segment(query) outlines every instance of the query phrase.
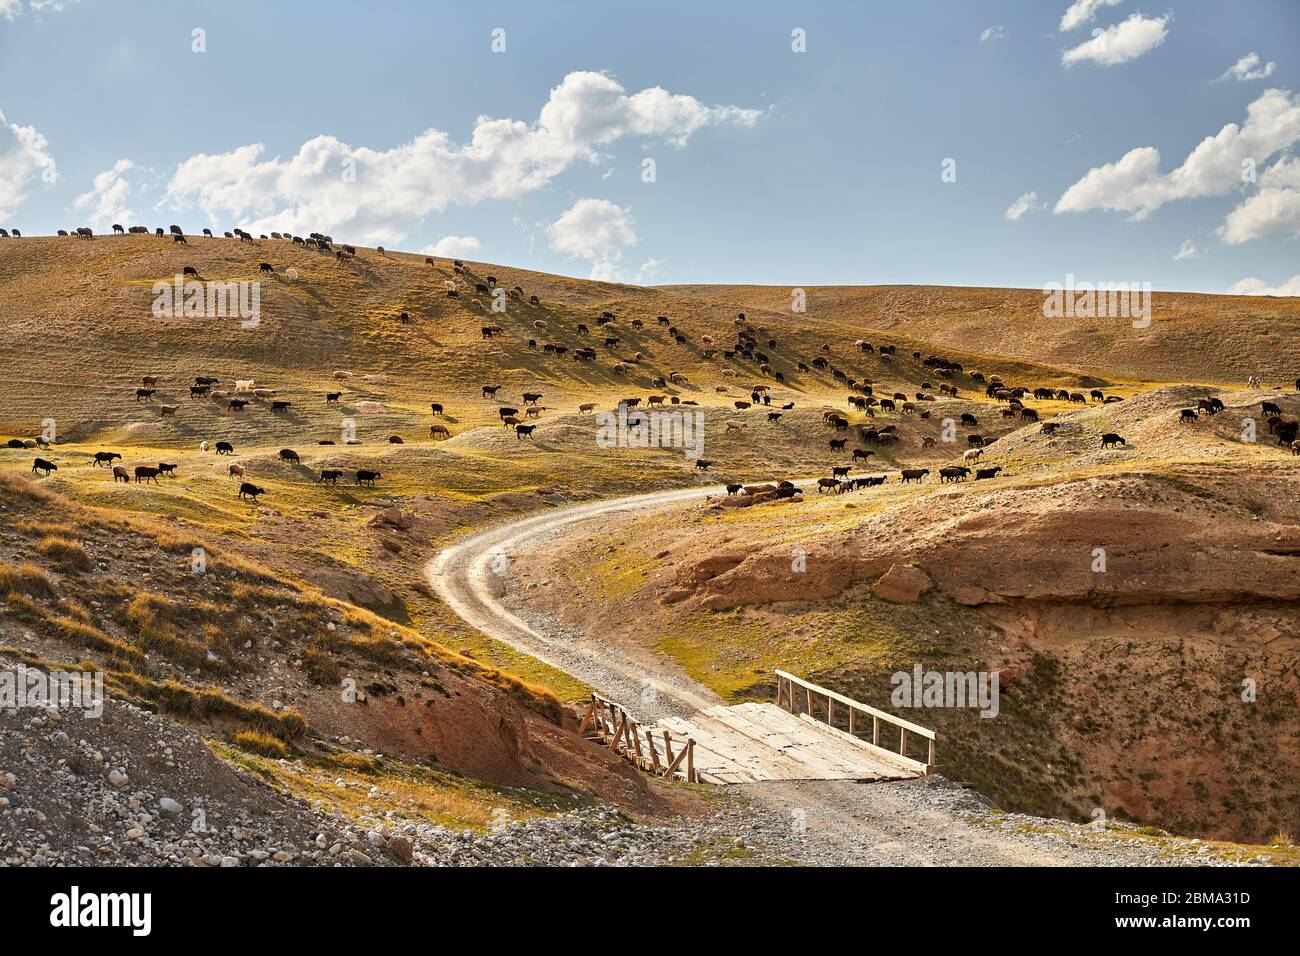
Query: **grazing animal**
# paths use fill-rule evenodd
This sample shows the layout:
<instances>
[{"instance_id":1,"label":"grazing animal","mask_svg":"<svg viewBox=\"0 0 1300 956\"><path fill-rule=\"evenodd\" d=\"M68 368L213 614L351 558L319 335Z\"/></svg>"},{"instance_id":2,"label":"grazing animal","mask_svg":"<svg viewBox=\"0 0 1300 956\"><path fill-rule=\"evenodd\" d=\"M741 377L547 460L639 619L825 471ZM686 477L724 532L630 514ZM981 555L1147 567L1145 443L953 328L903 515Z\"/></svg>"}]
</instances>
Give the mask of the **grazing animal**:
<instances>
[{"instance_id":1,"label":"grazing animal","mask_svg":"<svg viewBox=\"0 0 1300 956\"><path fill-rule=\"evenodd\" d=\"M290 407L292 403L286 400L279 400L271 402L271 411L281 411L286 410Z\"/></svg>"},{"instance_id":2,"label":"grazing animal","mask_svg":"<svg viewBox=\"0 0 1300 956\"><path fill-rule=\"evenodd\" d=\"M243 409L249 404L249 400L241 399L231 399L228 403L229 410L237 412Z\"/></svg>"},{"instance_id":3,"label":"grazing animal","mask_svg":"<svg viewBox=\"0 0 1300 956\"><path fill-rule=\"evenodd\" d=\"M861 449L854 449L852 454L853 460L857 461L862 460L866 460L873 456L875 452L868 451Z\"/></svg>"},{"instance_id":4,"label":"grazing animal","mask_svg":"<svg viewBox=\"0 0 1300 956\"><path fill-rule=\"evenodd\" d=\"M1127 445L1124 439L1119 435L1115 433L1105 433L1101 439L1101 446L1103 449L1117 445Z\"/></svg>"},{"instance_id":5,"label":"grazing animal","mask_svg":"<svg viewBox=\"0 0 1300 956\"><path fill-rule=\"evenodd\" d=\"M118 453L103 451L97 451L94 456L93 466L97 467L101 465L110 466L113 460L119 460L123 457Z\"/></svg>"},{"instance_id":6,"label":"grazing animal","mask_svg":"<svg viewBox=\"0 0 1300 956\"><path fill-rule=\"evenodd\" d=\"M151 400L156 391L155 389L149 388L138 388L135 393L137 403L143 398L145 400Z\"/></svg>"},{"instance_id":7,"label":"grazing animal","mask_svg":"<svg viewBox=\"0 0 1300 956\"><path fill-rule=\"evenodd\" d=\"M725 486L728 496L731 496L739 492L743 486L739 483L730 483Z\"/></svg>"},{"instance_id":8,"label":"grazing animal","mask_svg":"<svg viewBox=\"0 0 1300 956\"><path fill-rule=\"evenodd\" d=\"M929 469L924 468L922 469L903 469L899 480L903 483L907 483L912 481L923 482L925 475L929 474Z\"/></svg>"},{"instance_id":9,"label":"grazing animal","mask_svg":"<svg viewBox=\"0 0 1300 956\"><path fill-rule=\"evenodd\" d=\"M844 450L847 439L834 439L829 441L829 447L833 450Z\"/></svg>"},{"instance_id":10,"label":"grazing animal","mask_svg":"<svg viewBox=\"0 0 1300 956\"><path fill-rule=\"evenodd\" d=\"M1184 408L1180 410L1179 417L1179 423L1190 421L1195 422L1197 419L1197 413L1195 409L1191 408Z\"/></svg>"},{"instance_id":11,"label":"grazing animal","mask_svg":"<svg viewBox=\"0 0 1300 956\"><path fill-rule=\"evenodd\" d=\"M130 476L125 466L117 465L112 467L112 471L115 483L119 480L125 483L130 483Z\"/></svg>"},{"instance_id":12,"label":"grazing animal","mask_svg":"<svg viewBox=\"0 0 1300 956\"><path fill-rule=\"evenodd\" d=\"M274 273L274 269L273 265L262 261L259 265L259 271L262 273Z\"/></svg>"},{"instance_id":13,"label":"grazing animal","mask_svg":"<svg viewBox=\"0 0 1300 956\"><path fill-rule=\"evenodd\" d=\"M969 449L963 453L963 460L968 463L972 463L978 460L982 454L982 449L975 448L977 449Z\"/></svg>"},{"instance_id":14,"label":"grazing animal","mask_svg":"<svg viewBox=\"0 0 1300 956\"><path fill-rule=\"evenodd\" d=\"M841 467L833 467L832 472L832 477L846 477L850 470L849 466L843 466Z\"/></svg>"},{"instance_id":15,"label":"grazing animal","mask_svg":"<svg viewBox=\"0 0 1300 956\"><path fill-rule=\"evenodd\" d=\"M170 463L160 462L158 466L158 471L162 474L164 474L175 478L175 469L179 466L175 463Z\"/></svg>"},{"instance_id":16,"label":"grazing animal","mask_svg":"<svg viewBox=\"0 0 1300 956\"><path fill-rule=\"evenodd\" d=\"M527 437L531 437L533 432L537 426L533 425L521 424L515 424L516 438L521 439Z\"/></svg>"},{"instance_id":17,"label":"grazing animal","mask_svg":"<svg viewBox=\"0 0 1300 956\"><path fill-rule=\"evenodd\" d=\"M1266 402L1262 402L1262 414L1282 415L1280 407L1274 403L1265 401Z\"/></svg>"},{"instance_id":18,"label":"grazing animal","mask_svg":"<svg viewBox=\"0 0 1300 956\"><path fill-rule=\"evenodd\" d=\"M948 482L965 480L970 473L970 469L962 466L948 466L939 469L940 482Z\"/></svg>"},{"instance_id":19,"label":"grazing animal","mask_svg":"<svg viewBox=\"0 0 1300 956\"><path fill-rule=\"evenodd\" d=\"M160 472L158 468L150 466L137 466L134 470L134 475L136 483L145 483L152 481L157 484L157 477Z\"/></svg>"},{"instance_id":20,"label":"grazing animal","mask_svg":"<svg viewBox=\"0 0 1300 956\"><path fill-rule=\"evenodd\" d=\"M57 465L43 458L36 457L32 469L32 473L36 474L43 470L47 477L52 472L57 470Z\"/></svg>"},{"instance_id":21,"label":"grazing animal","mask_svg":"<svg viewBox=\"0 0 1300 956\"><path fill-rule=\"evenodd\" d=\"M767 415L767 421L772 422L776 422L782 417L782 413L778 412L769 412Z\"/></svg>"},{"instance_id":22,"label":"grazing animal","mask_svg":"<svg viewBox=\"0 0 1300 956\"><path fill-rule=\"evenodd\" d=\"M230 442L224 441L218 441L215 446L216 452L218 455L234 453L234 447Z\"/></svg>"},{"instance_id":23,"label":"grazing animal","mask_svg":"<svg viewBox=\"0 0 1300 956\"><path fill-rule=\"evenodd\" d=\"M451 437L447 426L440 424L434 424L430 426L430 437L439 439Z\"/></svg>"},{"instance_id":24,"label":"grazing animal","mask_svg":"<svg viewBox=\"0 0 1300 956\"><path fill-rule=\"evenodd\" d=\"M164 405L166 404L160 406L160 413L161 417L174 417L179 408L179 405Z\"/></svg>"},{"instance_id":25,"label":"grazing animal","mask_svg":"<svg viewBox=\"0 0 1300 956\"><path fill-rule=\"evenodd\" d=\"M697 470L706 471L710 468L713 462L709 460L700 459L695 462L695 467Z\"/></svg>"},{"instance_id":26,"label":"grazing animal","mask_svg":"<svg viewBox=\"0 0 1300 956\"><path fill-rule=\"evenodd\" d=\"M228 466L228 478L235 477L244 477L246 473L244 466L237 464L232 464Z\"/></svg>"},{"instance_id":27,"label":"grazing animal","mask_svg":"<svg viewBox=\"0 0 1300 956\"><path fill-rule=\"evenodd\" d=\"M725 420L725 428L726 432L740 431L747 428L747 423L736 420Z\"/></svg>"},{"instance_id":28,"label":"grazing animal","mask_svg":"<svg viewBox=\"0 0 1300 956\"><path fill-rule=\"evenodd\" d=\"M191 397L200 397L206 395L210 390L210 385L194 385L189 387L189 390Z\"/></svg>"},{"instance_id":29,"label":"grazing animal","mask_svg":"<svg viewBox=\"0 0 1300 956\"><path fill-rule=\"evenodd\" d=\"M356 481L357 485L367 485L374 486L376 480L382 476L381 472L372 470L358 470Z\"/></svg>"},{"instance_id":30,"label":"grazing animal","mask_svg":"<svg viewBox=\"0 0 1300 956\"><path fill-rule=\"evenodd\" d=\"M442 416L444 413L444 408L442 404L434 402L435 403L431 403L431 414L438 416Z\"/></svg>"},{"instance_id":31,"label":"grazing animal","mask_svg":"<svg viewBox=\"0 0 1300 956\"><path fill-rule=\"evenodd\" d=\"M209 443L205 440L200 442L200 451L204 453L208 451L209 447Z\"/></svg>"},{"instance_id":32,"label":"grazing animal","mask_svg":"<svg viewBox=\"0 0 1300 956\"><path fill-rule=\"evenodd\" d=\"M196 268L192 266L183 266L183 276L193 276L197 278L199 274L198 273Z\"/></svg>"},{"instance_id":33,"label":"grazing animal","mask_svg":"<svg viewBox=\"0 0 1300 956\"><path fill-rule=\"evenodd\" d=\"M296 464L300 463L300 457L294 450L286 448L280 450L277 455L278 459L282 461Z\"/></svg>"},{"instance_id":34,"label":"grazing animal","mask_svg":"<svg viewBox=\"0 0 1300 956\"><path fill-rule=\"evenodd\" d=\"M239 489L238 498L245 500L251 500L256 502L259 495L265 493L265 489L248 482L242 482Z\"/></svg>"},{"instance_id":35,"label":"grazing animal","mask_svg":"<svg viewBox=\"0 0 1300 956\"><path fill-rule=\"evenodd\" d=\"M339 469L323 469L318 483L322 483L337 484L338 479L343 476L343 471Z\"/></svg>"},{"instance_id":36,"label":"grazing animal","mask_svg":"<svg viewBox=\"0 0 1300 956\"><path fill-rule=\"evenodd\" d=\"M996 466L992 467L978 469L975 474L975 480L981 480L994 478L999 472L1003 470L1002 466Z\"/></svg>"},{"instance_id":37,"label":"grazing animal","mask_svg":"<svg viewBox=\"0 0 1300 956\"><path fill-rule=\"evenodd\" d=\"M482 387L482 397L487 398L494 398L501 385L486 386L486 385Z\"/></svg>"},{"instance_id":38,"label":"grazing animal","mask_svg":"<svg viewBox=\"0 0 1300 956\"><path fill-rule=\"evenodd\" d=\"M818 478L818 493L820 494L829 489L838 489L839 483L839 479L833 478Z\"/></svg>"}]
</instances>

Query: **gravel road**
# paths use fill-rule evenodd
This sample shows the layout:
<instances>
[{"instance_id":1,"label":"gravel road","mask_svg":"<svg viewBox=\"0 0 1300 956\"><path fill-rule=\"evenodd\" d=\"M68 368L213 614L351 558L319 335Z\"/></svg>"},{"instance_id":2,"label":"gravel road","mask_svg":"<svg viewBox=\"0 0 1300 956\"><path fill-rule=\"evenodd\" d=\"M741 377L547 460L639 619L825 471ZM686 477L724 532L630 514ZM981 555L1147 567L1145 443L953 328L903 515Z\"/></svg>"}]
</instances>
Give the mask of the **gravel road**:
<instances>
[{"instance_id":1,"label":"gravel road","mask_svg":"<svg viewBox=\"0 0 1300 956\"><path fill-rule=\"evenodd\" d=\"M668 855L639 853L636 839L612 838L606 863L650 863L690 860L690 846L712 846L711 860L718 860L718 847L734 847L730 862L786 861L808 865L1089 865L1096 866L1223 865L1270 862L1265 858L1228 855L1200 840L1152 837L1115 822L1099 827L998 812L974 792L934 776L916 781L865 784L848 781L792 781L756 783L730 789L730 798L710 822L685 825L670 839L657 835ZM475 534L440 552L425 569L429 581L442 599L472 627L583 681L644 719L668 713L682 716L719 702L710 690L648 660L630 660L625 652L602 643L597 635L576 634L543 615L519 606L517 596L506 596L509 565L539 543L582 530L582 526L615 514L678 505L726 491L718 486L652 493L601 501L536 514ZM641 689L652 681L658 690L653 701L644 701Z\"/></svg>"}]
</instances>

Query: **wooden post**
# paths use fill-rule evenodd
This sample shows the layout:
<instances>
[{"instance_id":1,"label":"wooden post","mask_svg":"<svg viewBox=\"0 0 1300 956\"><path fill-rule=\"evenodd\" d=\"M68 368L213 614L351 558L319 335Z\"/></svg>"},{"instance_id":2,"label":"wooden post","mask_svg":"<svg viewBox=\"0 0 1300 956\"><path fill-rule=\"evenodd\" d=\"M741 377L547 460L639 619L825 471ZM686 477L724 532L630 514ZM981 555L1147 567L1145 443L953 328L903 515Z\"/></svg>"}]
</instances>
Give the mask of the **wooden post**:
<instances>
[{"instance_id":1,"label":"wooden post","mask_svg":"<svg viewBox=\"0 0 1300 956\"><path fill-rule=\"evenodd\" d=\"M906 749L907 733L906 728L900 728L899 754L906 756Z\"/></svg>"},{"instance_id":2,"label":"wooden post","mask_svg":"<svg viewBox=\"0 0 1300 956\"><path fill-rule=\"evenodd\" d=\"M934 738L930 738L928 742L928 754L927 763L928 767L934 767L936 763L936 741Z\"/></svg>"},{"instance_id":3,"label":"wooden post","mask_svg":"<svg viewBox=\"0 0 1300 956\"><path fill-rule=\"evenodd\" d=\"M686 745L686 778L688 783L698 783L694 769L693 754L694 742L692 738L688 738Z\"/></svg>"},{"instance_id":4,"label":"wooden post","mask_svg":"<svg viewBox=\"0 0 1300 956\"><path fill-rule=\"evenodd\" d=\"M848 731L850 735L855 735L855 718L856 708L849 707L848 712Z\"/></svg>"},{"instance_id":5,"label":"wooden post","mask_svg":"<svg viewBox=\"0 0 1300 956\"><path fill-rule=\"evenodd\" d=\"M873 714L872 719L873 723L872 736L872 741L873 745L879 746L880 738L880 725L879 718Z\"/></svg>"},{"instance_id":6,"label":"wooden post","mask_svg":"<svg viewBox=\"0 0 1300 956\"><path fill-rule=\"evenodd\" d=\"M807 711L810 718L813 714L813 698L811 689L806 688L806 697Z\"/></svg>"},{"instance_id":7,"label":"wooden post","mask_svg":"<svg viewBox=\"0 0 1300 956\"><path fill-rule=\"evenodd\" d=\"M671 736L669 731L666 728L663 732L664 745L665 745L666 760L671 764L673 763L674 759L671 743Z\"/></svg>"},{"instance_id":8,"label":"wooden post","mask_svg":"<svg viewBox=\"0 0 1300 956\"><path fill-rule=\"evenodd\" d=\"M659 764L658 757L651 730L645 730L652 767L657 773L659 769Z\"/></svg>"},{"instance_id":9,"label":"wooden post","mask_svg":"<svg viewBox=\"0 0 1300 956\"><path fill-rule=\"evenodd\" d=\"M827 721L828 725L833 725L833 700L828 694L827 699Z\"/></svg>"},{"instance_id":10,"label":"wooden post","mask_svg":"<svg viewBox=\"0 0 1300 956\"><path fill-rule=\"evenodd\" d=\"M637 757L640 760L643 756L638 729L634 722L631 722L629 733L631 741Z\"/></svg>"},{"instance_id":11,"label":"wooden post","mask_svg":"<svg viewBox=\"0 0 1300 956\"><path fill-rule=\"evenodd\" d=\"M623 735L625 723L625 717L620 717L619 721L614 730L609 743L609 749L616 751L619 743Z\"/></svg>"}]
</instances>

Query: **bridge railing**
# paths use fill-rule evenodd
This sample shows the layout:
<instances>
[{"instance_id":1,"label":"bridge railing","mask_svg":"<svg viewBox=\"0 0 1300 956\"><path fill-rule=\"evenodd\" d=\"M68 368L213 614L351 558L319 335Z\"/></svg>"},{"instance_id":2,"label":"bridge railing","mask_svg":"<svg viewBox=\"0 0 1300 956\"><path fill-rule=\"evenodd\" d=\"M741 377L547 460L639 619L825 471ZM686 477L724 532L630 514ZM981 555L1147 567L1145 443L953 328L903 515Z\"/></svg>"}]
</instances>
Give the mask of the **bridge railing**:
<instances>
[{"instance_id":1,"label":"bridge railing","mask_svg":"<svg viewBox=\"0 0 1300 956\"><path fill-rule=\"evenodd\" d=\"M936 769L936 732L781 670L777 670L777 705L786 707L792 713L807 713L812 719L820 719L814 707L821 708L825 723L837 730L845 731L861 743L866 744L927 774ZM926 740L926 759L922 761L908 755L909 736ZM882 745L882 726L896 729L898 740L896 753ZM859 736L859 730L865 730L866 717L871 719L871 741ZM837 704L844 713L843 726L836 726Z\"/></svg>"},{"instance_id":2,"label":"bridge railing","mask_svg":"<svg viewBox=\"0 0 1300 956\"><path fill-rule=\"evenodd\" d=\"M690 738L674 738L666 728L661 731L661 740L656 740L649 728L642 728L633 716L621 705L592 692L590 702L581 721L579 734L593 735L613 751L623 756L644 771L669 779L679 778L691 783L700 783L694 763L694 741Z\"/></svg>"}]
</instances>

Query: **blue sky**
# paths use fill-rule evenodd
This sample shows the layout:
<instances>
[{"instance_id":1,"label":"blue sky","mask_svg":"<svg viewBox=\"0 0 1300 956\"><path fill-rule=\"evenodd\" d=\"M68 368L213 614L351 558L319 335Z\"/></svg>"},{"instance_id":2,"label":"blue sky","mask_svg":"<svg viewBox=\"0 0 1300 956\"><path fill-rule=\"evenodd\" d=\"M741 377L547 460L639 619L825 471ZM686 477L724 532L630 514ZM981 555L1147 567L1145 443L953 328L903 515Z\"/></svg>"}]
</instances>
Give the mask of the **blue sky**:
<instances>
[{"instance_id":1,"label":"blue sky","mask_svg":"<svg viewBox=\"0 0 1300 956\"><path fill-rule=\"evenodd\" d=\"M409 2L176 2L172 0L0 0L0 224L34 234L80 225L134 224L331 232L338 240L447 252L549 272L647 282L746 282L788 285L914 283L1038 287L1071 274L1088 281L1149 281L1159 290L1300 292L1300 4L1290 0L1171 0L1156 7L1136 0L775 3ZM792 51L794 29L804 30L807 52ZM1241 181L1242 159L1254 161L1255 180ZM504 29L504 53L491 49L496 28ZM943 181L944 160L955 160L955 181ZM645 159L655 161L654 182L642 181Z\"/></svg>"}]
</instances>

